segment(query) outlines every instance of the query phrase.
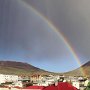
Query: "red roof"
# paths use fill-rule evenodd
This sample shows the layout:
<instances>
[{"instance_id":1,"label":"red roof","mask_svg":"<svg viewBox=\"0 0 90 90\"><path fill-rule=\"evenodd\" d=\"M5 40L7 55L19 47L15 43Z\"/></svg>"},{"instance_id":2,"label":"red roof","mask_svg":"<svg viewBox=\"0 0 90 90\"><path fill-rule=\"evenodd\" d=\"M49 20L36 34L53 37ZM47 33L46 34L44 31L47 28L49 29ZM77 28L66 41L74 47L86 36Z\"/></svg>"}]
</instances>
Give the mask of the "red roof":
<instances>
[{"instance_id":1,"label":"red roof","mask_svg":"<svg viewBox=\"0 0 90 90\"><path fill-rule=\"evenodd\" d=\"M78 90L70 84L66 82L62 82L58 83L58 87L57 85L58 89L59 90Z\"/></svg>"},{"instance_id":2,"label":"red roof","mask_svg":"<svg viewBox=\"0 0 90 90\"><path fill-rule=\"evenodd\" d=\"M59 82L57 86L55 86L53 85L45 87L43 86L31 86L27 87L24 89L22 90L36 90L34 89L39 90L78 90L70 84L66 82L60 82L60 84Z\"/></svg>"},{"instance_id":3,"label":"red roof","mask_svg":"<svg viewBox=\"0 0 90 90\"><path fill-rule=\"evenodd\" d=\"M50 85L52 86L48 86L42 90L58 90L57 87L58 86Z\"/></svg>"}]
</instances>

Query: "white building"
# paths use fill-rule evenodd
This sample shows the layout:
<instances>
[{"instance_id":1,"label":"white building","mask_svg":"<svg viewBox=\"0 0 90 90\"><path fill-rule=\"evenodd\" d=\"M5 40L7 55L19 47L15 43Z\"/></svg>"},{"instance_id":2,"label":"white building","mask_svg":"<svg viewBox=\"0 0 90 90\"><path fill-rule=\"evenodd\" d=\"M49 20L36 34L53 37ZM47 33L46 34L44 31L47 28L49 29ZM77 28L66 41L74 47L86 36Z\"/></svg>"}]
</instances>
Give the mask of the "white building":
<instances>
[{"instance_id":1,"label":"white building","mask_svg":"<svg viewBox=\"0 0 90 90\"><path fill-rule=\"evenodd\" d=\"M84 84L84 86L87 86L89 82L89 80L86 80Z\"/></svg>"},{"instance_id":2,"label":"white building","mask_svg":"<svg viewBox=\"0 0 90 90\"><path fill-rule=\"evenodd\" d=\"M41 86L47 86L50 85L46 82L40 82L36 85Z\"/></svg>"},{"instance_id":3,"label":"white building","mask_svg":"<svg viewBox=\"0 0 90 90\"><path fill-rule=\"evenodd\" d=\"M80 85L78 81L74 81L76 82L72 82L72 85L78 89L80 89Z\"/></svg>"},{"instance_id":4,"label":"white building","mask_svg":"<svg viewBox=\"0 0 90 90\"><path fill-rule=\"evenodd\" d=\"M10 82L14 82L18 81L18 76L16 75L10 75L0 74L0 85L1 83Z\"/></svg>"},{"instance_id":5,"label":"white building","mask_svg":"<svg viewBox=\"0 0 90 90\"><path fill-rule=\"evenodd\" d=\"M23 87L23 85L22 81L16 81L18 82L14 82L13 84L14 88L15 86L18 87Z\"/></svg>"}]
</instances>

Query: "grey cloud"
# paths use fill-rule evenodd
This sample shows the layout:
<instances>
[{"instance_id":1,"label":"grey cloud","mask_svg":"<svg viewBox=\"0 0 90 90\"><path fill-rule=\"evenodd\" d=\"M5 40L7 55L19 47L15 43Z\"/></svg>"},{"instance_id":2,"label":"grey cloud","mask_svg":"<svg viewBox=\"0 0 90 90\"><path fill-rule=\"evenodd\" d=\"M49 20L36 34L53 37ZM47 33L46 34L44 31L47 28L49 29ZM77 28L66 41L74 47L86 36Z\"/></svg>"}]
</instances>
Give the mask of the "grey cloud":
<instances>
[{"instance_id":1,"label":"grey cloud","mask_svg":"<svg viewBox=\"0 0 90 90\"><path fill-rule=\"evenodd\" d=\"M35 4L36 0L22 0L26 2L32 6L36 8L36 10L43 14L45 16L53 22L55 26L59 28L59 29L67 38L70 44L76 51L79 56L80 54L79 58L83 57L85 59L83 60L84 59L81 60L82 62L86 60L87 61L85 58L90 59L90 7L89 3L90 5L90 0L37 0L37 4L36 2Z\"/></svg>"},{"instance_id":2,"label":"grey cloud","mask_svg":"<svg viewBox=\"0 0 90 90\"><path fill-rule=\"evenodd\" d=\"M0 12L1 12L0 15L2 17L0 21L0 49L1 49L0 53L2 53L6 55L8 54L12 55L12 54L17 56L18 53L20 56L20 52L23 55L22 53L25 52L24 55L24 57L29 57L30 54L31 58L35 58L41 60L39 59L43 60L43 58L47 60L49 59L52 60L54 59L55 60L64 58L66 54L66 58L71 54L69 50L68 50L66 46L59 36L52 30L44 20L29 8L21 4L22 3L17 1L19 0L8 0L10 1L4 0L0 0L0 6L4 8L0 8L1 9ZM2 2L2 6L1 4Z\"/></svg>"}]
</instances>

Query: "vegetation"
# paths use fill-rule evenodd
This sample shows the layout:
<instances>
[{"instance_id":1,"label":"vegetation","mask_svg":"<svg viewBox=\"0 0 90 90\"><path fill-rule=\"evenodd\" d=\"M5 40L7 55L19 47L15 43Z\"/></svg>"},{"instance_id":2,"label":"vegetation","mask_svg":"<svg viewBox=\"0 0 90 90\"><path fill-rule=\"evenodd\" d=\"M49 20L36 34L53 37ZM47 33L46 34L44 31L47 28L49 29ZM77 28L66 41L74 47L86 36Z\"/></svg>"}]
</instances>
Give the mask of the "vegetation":
<instances>
[{"instance_id":1,"label":"vegetation","mask_svg":"<svg viewBox=\"0 0 90 90\"><path fill-rule=\"evenodd\" d=\"M85 89L86 90L90 90L90 81Z\"/></svg>"}]
</instances>

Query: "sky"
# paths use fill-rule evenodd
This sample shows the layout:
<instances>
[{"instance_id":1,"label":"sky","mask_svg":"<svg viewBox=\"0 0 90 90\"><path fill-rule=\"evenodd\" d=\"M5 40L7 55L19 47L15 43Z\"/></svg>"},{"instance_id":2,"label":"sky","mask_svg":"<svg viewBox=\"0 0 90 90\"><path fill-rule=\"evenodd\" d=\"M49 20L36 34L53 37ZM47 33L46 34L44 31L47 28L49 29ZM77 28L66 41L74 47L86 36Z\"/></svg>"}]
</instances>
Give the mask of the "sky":
<instances>
[{"instance_id":1,"label":"sky","mask_svg":"<svg viewBox=\"0 0 90 90\"><path fill-rule=\"evenodd\" d=\"M74 0L47 0L0 0L0 60L6 60L26 62L32 64L32 65L48 71L57 72L65 72L76 69L80 66L77 61L73 54L67 46L62 39L62 35L61 37L59 33L58 35L53 28L49 25L45 19L46 18L52 22L55 27L58 28L58 32L64 33L63 34L68 41L69 45L72 47L81 63L82 64L83 64L90 60L90 17L89 19L90 13L90 4L89 6L90 1L88 0L78 0L80 1ZM41 17L45 15L45 18ZM34 10L32 8L33 6Z\"/></svg>"}]
</instances>

